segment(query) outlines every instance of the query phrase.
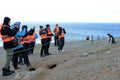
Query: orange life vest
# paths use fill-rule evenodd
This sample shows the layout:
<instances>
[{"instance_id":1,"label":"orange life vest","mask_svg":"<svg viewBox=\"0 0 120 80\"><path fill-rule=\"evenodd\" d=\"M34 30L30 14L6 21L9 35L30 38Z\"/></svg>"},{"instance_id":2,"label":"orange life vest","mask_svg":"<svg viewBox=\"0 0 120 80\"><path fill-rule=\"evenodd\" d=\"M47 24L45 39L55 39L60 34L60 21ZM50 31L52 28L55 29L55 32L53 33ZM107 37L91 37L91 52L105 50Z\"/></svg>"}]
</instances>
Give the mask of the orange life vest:
<instances>
[{"instance_id":1,"label":"orange life vest","mask_svg":"<svg viewBox=\"0 0 120 80\"><path fill-rule=\"evenodd\" d=\"M64 38L64 34L65 36L63 29L61 35L59 35L59 39L62 38Z\"/></svg>"},{"instance_id":2,"label":"orange life vest","mask_svg":"<svg viewBox=\"0 0 120 80\"><path fill-rule=\"evenodd\" d=\"M42 34L38 36L42 37L40 38L43 39L47 38L47 34ZM45 30L41 29L40 28L39 33L44 31Z\"/></svg>"},{"instance_id":3,"label":"orange life vest","mask_svg":"<svg viewBox=\"0 0 120 80\"><path fill-rule=\"evenodd\" d=\"M28 35L24 38L23 39L21 36L20 41L21 44L30 43L30 35Z\"/></svg>"},{"instance_id":4,"label":"orange life vest","mask_svg":"<svg viewBox=\"0 0 120 80\"><path fill-rule=\"evenodd\" d=\"M2 35L2 37L1 37L3 42L8 42L14 40L14 37L10 37L9 35Z\"/></svg>"},{"instance_id":5,"label":"orange life vest","mask_svg":"<svg viewBox=\"0 0 120 80\"><path fill-rule=\"evenodd\" d=\"M0 37L1 37L3 42L8 42L14 40L14 36L10 37L12 36L6 35L2 35L1 32L0 33ZM3 25L0 25L0 31L2 30ZM4 24L4 26L5 26L5 25Z\"/></svg>"},{"instance_id":6,"label":"orange life vest","mask_svg":"<svg viewBox=\"0 0 120 80\"><path fill-rule=\"evenodd\" d=\"M35 33L29 36L30 38L30 42L35 42Z\"/></svg>"},{"instance_id":7,"label":"orange life vest","mask_svg":"<svg viewBox=\"0 0 120 80\"><path fill-rule=\"evenodd\" d=\"M48 37L46 38L52 38L52 36L51 33L52 35L52 33L50 29L46 29L48 30L48 35L51 35L51 36L46 36Z\"/></svg>"}]
</instances>

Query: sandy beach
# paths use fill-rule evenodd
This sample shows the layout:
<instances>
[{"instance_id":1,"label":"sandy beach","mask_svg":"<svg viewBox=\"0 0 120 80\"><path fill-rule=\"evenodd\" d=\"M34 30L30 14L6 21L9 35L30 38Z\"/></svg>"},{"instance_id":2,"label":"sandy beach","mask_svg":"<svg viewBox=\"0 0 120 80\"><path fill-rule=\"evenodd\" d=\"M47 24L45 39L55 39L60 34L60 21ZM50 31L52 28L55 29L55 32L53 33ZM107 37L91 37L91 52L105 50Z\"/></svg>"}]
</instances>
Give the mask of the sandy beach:
<instances>
[{"instance_id":1,"label":"sandy beach","mask_svg":"<svg viewBox=\"0 0 120 80\"><path fill-rule=\"evenodd\" d=\"M0 76L0 80L120 80L120 38L115 38L117 42L115 45L111 45L109 44L107 39L97 40L96 39L93 43L93 45L90 40L88 41L80 41L66 42L64 47L64 51L60 53L57 52L57 47L55 47L52 43L50 47L50 52L52 55L40 58L40 48L41 48L40 44L36 45L35 47L34 54L29 56L31 64L36 68L36 71L27 71L27 69L25 65L19 65L21 69L16 70L14 74L10 76L4 77L1 75L2 73L1 69L4 63L5 59L5 52L3 48L0 48L0 72L1 72ZM11 65L11 69L13 69L12 64Z\"/></svg>"}]
</instances>

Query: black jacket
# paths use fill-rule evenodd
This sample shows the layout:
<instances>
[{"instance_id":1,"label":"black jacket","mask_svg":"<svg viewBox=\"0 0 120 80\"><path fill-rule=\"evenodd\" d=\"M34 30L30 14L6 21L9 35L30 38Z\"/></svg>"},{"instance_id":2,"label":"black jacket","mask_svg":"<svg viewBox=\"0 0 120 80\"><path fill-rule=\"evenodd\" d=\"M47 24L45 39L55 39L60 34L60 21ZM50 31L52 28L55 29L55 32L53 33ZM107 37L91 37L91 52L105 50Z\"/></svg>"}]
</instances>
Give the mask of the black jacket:
<instances>
[{"instance_id":1,"label":"black jacket","mask_svg":"<svg viewBox=\"0 0 120 80\"><path fill-rule=\"evenodd\" d=\"M3 28L2 26L1 34L3 35L7 35L11 36L11 37L16 35L16 34L19 29L17 28L12 29L8 26L4 26ZM4 50L5 49L9 49L14 48L14 46L11 41L7 42L4 42L3 45Z\"/></svg>"},{"instance_id":2,"label":"black jacket","mask_svg":"<svg viewBox=\"0 0 120 80\"><path fill-rule=\"evenodd\" d=\"M59 27L59 30L58 35L61 35L63 30L64 34L66 34L66 30L63 28Z\"/></svg>"},{"instance_id":3,"label":"black jacket","mask_svg":"<svg viewBox=\"0 0 120 80\"><path fill-rule=\"evenodd\" d=\"M47 36L53 36L52 32L51 34L48 34L48 29L51 31L49 28L45 28L46 33L47 31Z\"/></svg>"},{"instance_id":4,"label":"black jacket","mask_svg":"<svg viewBox=\"0 0 120 80\"><path fill-rule=\"evenodd\" d=\"M41 32L40 30L39 35L47 34L47 33L45 29L41 29Z\"/></svg>"},{"instance_id":5,"label":"black jacket","mask_svg":"<svg viewBox=\"0 0 120 80\"><path fill-rule=\"evenodd\" d=\"M35 29L30 29L28 32L27 30L25 36L22 37L24 38L29 35L33 35L35 31Z\"/></svg>"}]
</instances>

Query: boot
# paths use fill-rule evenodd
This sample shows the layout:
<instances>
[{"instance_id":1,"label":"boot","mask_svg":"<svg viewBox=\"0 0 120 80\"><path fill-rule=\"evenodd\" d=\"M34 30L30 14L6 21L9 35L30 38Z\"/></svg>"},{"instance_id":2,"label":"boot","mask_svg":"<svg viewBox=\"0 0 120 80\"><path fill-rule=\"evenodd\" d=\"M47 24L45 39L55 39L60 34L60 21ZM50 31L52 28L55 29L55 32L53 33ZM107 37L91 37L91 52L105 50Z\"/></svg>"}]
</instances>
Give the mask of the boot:
<instances>
[{"instance_id":1,"label":"boot","mask_svg":"<svg viewBox=\"0 0 120 80\"><path fill-rule=\"evenodd\" d=\"M15 73L15 71L10 70L10 65L8 68L9 73L10 72Z\"/></svg>"},{"instance_id":2,"label":"boot","mask_svg":"<svg viewBox=\"0 0 120 80\"><path fill-rule=\"evenodd\" d=\"M8 69L8 72L14 73L16 72Z\"/></svg>"},{"instance_id":3,"label":"boot","mask_svg":"<svg viewBox=\"0 0 120 80\"><path fill-rule=\"evenodd\" d=\"M2 74L3 76L7 76L12 75L12 72L11 72L7 69L2 68Z\"/></svg>"}]
</instances>

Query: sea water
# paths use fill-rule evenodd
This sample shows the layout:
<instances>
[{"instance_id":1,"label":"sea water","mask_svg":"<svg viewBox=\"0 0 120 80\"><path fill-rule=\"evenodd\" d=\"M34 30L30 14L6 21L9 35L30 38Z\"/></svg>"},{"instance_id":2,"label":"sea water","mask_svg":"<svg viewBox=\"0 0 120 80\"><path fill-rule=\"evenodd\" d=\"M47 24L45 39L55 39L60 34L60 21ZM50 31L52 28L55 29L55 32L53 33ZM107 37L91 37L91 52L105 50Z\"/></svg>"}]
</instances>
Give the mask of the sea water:
<instances>
[{"instance_id":1,"label":"sea water","mask_svg":"<svg viewBox=\"0 0 120 80\"><path fill-rule=\"evenodd\" d=\"M113 35L115 37L120 37L120 23L61 23L63 22L59 23L55 23L43 22L45 23L39 22L24 22L20 25L22 26L23 25L28 25L28 30L33 27L35 26L35 31L38 35L39 36L39 26L41 25L45 27L47 25L45 24L50 24L50 27L53 33L54 27L55 29L55 24L59 24L58 25L66 30L65 39L65 41L72 41L85 40L86 38L86 36L91 36L89 37L93 36L93 39L97 39L98 37L98 35L100 39L107 38L107 35L105 34L109 33ZM39 44L40 42L41 44L40 37L37 38L39 39L36 39L36 43ZM0 46L2 46L2 41L0 38ZM54 36L52 39L52 42L54 42Z\"/></svg>"}]
</instances>

